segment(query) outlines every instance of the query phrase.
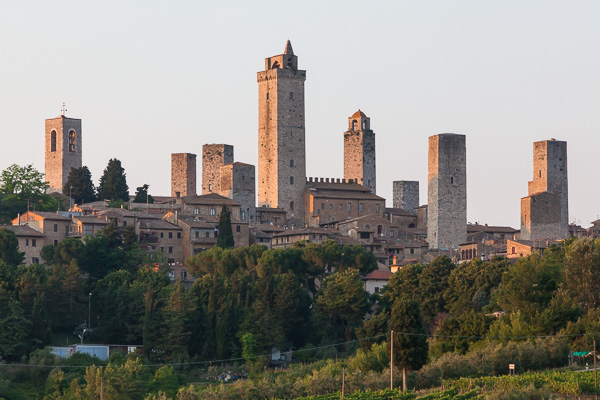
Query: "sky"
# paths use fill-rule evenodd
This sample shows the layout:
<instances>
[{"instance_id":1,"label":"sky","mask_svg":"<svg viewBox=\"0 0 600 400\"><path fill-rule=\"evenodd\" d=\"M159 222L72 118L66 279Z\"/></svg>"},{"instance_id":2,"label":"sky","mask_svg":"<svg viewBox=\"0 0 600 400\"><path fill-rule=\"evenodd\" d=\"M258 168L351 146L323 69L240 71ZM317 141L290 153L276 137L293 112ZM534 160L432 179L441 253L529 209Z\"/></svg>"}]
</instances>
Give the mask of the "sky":
<instances>
[{"instance_id":1,"label":"sky","mask_svg":"<svg viewBox=\"0 0 600 400\"><path fill-rule=\"evenodd\" d=\"M198 154L198 189L201 185L201 155L203 143L234 144L235 160L257 165L258 119L258 87L255 74L264 68L264 58L280 54L290 38L301 69L308 71L305 85L307 176L343 178L343 137L348 118L359 108L369 116L376 136L377 168L377 192L391 206L393 180L419 180L421 204L427 204L427 161L428 137L442 132L467 135L467 221L520 228L520 198L527 195L527 182L532 179L533 142L552 138L568 141L569 219L586 227L600 216L599 160L595 155L600 147L600 1L509 0L395 1L160 1L0 1L0 170L12 164L31 164L44 171L44 119L57 117L65 101L68 116L82 119L83 164L89 167L96 185L110 158L121 159L132 194L137 186L149 184L152 195L170 195L170 153L188 152Z\"/></svg>"}]
</instances>

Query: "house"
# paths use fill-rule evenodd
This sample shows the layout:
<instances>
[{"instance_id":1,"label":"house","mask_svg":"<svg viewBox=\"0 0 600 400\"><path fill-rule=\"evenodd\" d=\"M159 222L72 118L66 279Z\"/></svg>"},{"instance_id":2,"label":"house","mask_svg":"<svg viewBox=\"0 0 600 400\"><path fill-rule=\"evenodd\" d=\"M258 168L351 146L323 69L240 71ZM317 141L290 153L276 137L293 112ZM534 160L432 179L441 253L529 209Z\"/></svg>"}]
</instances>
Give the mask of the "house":
<instances>
[{"instance_id":1,"label":"house","mask_svg":"<svg viewBox=\"0 0 600 400\"><path fill-rule=\"evenodd\" d=\"M222 196L216 193L210 193L205 195L187 196L181 197L179 201L181 205L181 214L191 214L200 216L219 217L223 205L227 206L231 212L231 217L240 220L241 211L241 207L239 203L227 197Z\"/></svg>"},{"instance_id":2,"label":"house","mask_svg":"<svg viewBox=\"0 0 600 400\"><path fill-rule=\"evenodd\" d=\"M29 211L20 215L11 221L11 225L18 226L26 225L36 230L44 236L44 244L51 244L56 245L70 235L71 218L56 213L33 211Z\"/></svg>"},{"instance_id":3,"label":"house","mask_svg":"<svg viewBox=\"0 0 600 400\"><path fill-rule=\"evenodd\" d=\"M534 240L512 240L508 239L506 244L507 252L506 254L507 258L512 259L523 257L526 257L534 253L542 255L545 249L552 244L560 243L563 241L555 240L542 239Z\"/></svg>"},{"instance_id":4,"label":"house","mask_svg":"<svg viewBox=\"0 0 600 400\"><path fill-rule=\"evenodd\" d=\"M370 294L379 293L382 288L388 283L392 276L392 272L388 271L376 270L370 273L366 276L362 278L365 291L369 292Z\"/></svg>"},{"instance_id":5,"label":"house","mask_svg":"<svg viewBox=\"0 0 600 400\"><path fill-rule=\"evenodd\" d=\"M302 241L307 241L318 244L330 239L334 239L335 235L331 231L321 228L308 228L304 229L289 229L273 235L271 242L271 249L284 249L293 246L294 243Z\"/></svg>"},{"instance_id":6,"label":"house","mask_svg":"<svg viewBox=\"0 0 600 400\"><path fill-rule=\"evenodd\" d=\"M0 228L7 229L15 233L18 241L19 250L25 253L24 263L25 265L34 264L39 264L41 257L41 250L45 243L45 239L44 235L31 227L26 225L7 225L5 226L0 226Z\"/></svg>"},{"instance_id":7,"label":"house","mask_svg":"<svg viewBox=\"0 0 600 400\"><path fill-rule=\"evenodd\" d=\"M183 263L185 259L182 248L182 228L165 220L150 219L146 220L138 220L136 227L136 232L139 232L139 239L142 246L150 253L159 253L163 254L169 263Z\"/></svg>"}]
</instances>

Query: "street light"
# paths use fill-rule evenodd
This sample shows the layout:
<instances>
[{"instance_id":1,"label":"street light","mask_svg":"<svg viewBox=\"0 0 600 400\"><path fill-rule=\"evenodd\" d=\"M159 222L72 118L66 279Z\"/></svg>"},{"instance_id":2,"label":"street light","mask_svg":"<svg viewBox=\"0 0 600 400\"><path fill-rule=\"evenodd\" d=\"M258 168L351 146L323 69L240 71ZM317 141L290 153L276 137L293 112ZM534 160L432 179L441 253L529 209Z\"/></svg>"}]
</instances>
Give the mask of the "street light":
<instances>
[{"instance_id":1,"label":"street light","mask_svg":"<svg viewBox=\"0 0 600 400\"><path fill-rule=\"evenodd\" d=\"M88 299L88 321L89 327L91 330L91 297L92 293L90 291Z\"/></svg>"}]
</instances>

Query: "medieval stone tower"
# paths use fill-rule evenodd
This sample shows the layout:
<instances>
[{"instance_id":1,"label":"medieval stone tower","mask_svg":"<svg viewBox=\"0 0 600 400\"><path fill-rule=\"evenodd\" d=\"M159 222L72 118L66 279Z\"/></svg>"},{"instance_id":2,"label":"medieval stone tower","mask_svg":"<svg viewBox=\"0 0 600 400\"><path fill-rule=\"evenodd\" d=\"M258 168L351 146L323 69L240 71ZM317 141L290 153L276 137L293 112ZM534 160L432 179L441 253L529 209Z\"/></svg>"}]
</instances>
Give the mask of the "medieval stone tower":
<instances>
[{"instance_id":1,"label":"medieval stone tower","mask_svg":"<svg viewBox=\"0 0 600 400\"><path fill-rule=\"evenodd\" d=\"M344 177L347 181L351 179L371 189L372 193L376 193L376 170L375 139L375 135L370 126L370 119L360 109L348 119L348 131L344 133Z\"/></svg>"},{"instance_id":2,"label":"medieval stone tower","mask_svg":"<svg viewBox=\"0 0 600 400\"><path fill-rule=\"evenodd\" d=\"M220 144L203 144L202 167L202 194L216 193L220 193L221 189L221 166L233 163L234 161L234 149L232 145Z\"/></svg>"},{"instance_id":3,"label":"medieval stone tower","mask_svg":"<svg viewBox=\"0 0 600 400\"><path fill-rule=\"evenodd\" d=\"M82 142L81 119L68 118L62 115L57 118L45 120L45 178L49 185L49 192L63 192L63 187L67 180L71 168L78 168L82 167Z\"/></svg>"},{"instance_id":4,"label":"medieval stone tower","mask_svg":"<svg viewBox=\"0 0 600 400\"><path fill-rule=\"evenodd\" d=\"M428 172L428 208L427 239L430 248L437 249L443 248L456 249L466 240L467 233L466 200L466 139L464 135L452 134L440 134L429 137Z\"/></svg>"},{"instance_id":5,"label":"medieval stone tower","mask_svg":"<svg viewBox=\"0 0 600 400\"><path fill-rule=\"evenodd\" d=\"M306 179L305 117L304 86L306 71L298 70L298 58L294 54L290 41L288 41L283 54L265 59L265 70L257 73L257 79L259 87L258 184L258 205L283 209L288 212L288 220L303 222L304 216L304 195Z\"/></svg>"},{"instance_id":6,"label":"medieval stone tower","mask_svg":"<svg viewBox=\"0 0 600 400\"><path fill-rule=\"evenodd\" d=\"M403 209L412 213L416 213L416 210L419 206L419 181L393 181L393 207Z\"/></svg>"},{"instance_id":7,"label":"medieval stone tower","mask_svg":"<svg viewBox=\"0 0 600 400\"><path fill-rule=\"evenodd\" d=\"M521 239L525 240L542 239L563 239L568 237L568 185L567 162L567 142L552 140L534 142L533 157L533 180L528 183L528 196L521 199Z\"/></svg>"},{"instance_id":8,"label":"medieval stone tower","mask_svg":"<svg viewBox=\"0 0 600 400\"><path fill-rule=\"evenodd\" d=\"M240 213L240 219L254 224L256 214L255 177L255 166L239 162L234 163L224 165L220 167L221 182L220 187L220 194L233 200L239 203L241 208Z\"/></svg>"},{"instance_id":9,"label":"medieval stone tower","mask_svg":"<svg viewBox=\"0 0 600 400\"><path fill-rule=\"evenodd\" d=\"M173 153L171 156L172 160L171 183L171 196L176 197L178 193L181 196L191 196L196 195L196 155L189 153Z\"/></svg>"}]
</instances>

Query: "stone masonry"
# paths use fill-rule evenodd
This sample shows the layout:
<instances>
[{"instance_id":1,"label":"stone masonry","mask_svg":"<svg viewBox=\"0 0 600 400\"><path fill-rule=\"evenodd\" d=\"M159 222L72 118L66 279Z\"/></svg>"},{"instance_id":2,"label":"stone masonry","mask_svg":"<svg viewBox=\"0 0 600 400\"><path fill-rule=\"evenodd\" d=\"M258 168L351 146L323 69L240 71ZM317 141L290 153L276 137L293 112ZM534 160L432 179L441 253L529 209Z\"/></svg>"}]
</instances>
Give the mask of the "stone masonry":
<instances>
[{"instance_id":1,"label":"stone masonry","mask_svg":"<svg viewBox=\"0 0 600 400\"><path fill-rule=\"evenodd\" d=\"M221 166L233 163L234 161L234 150L233 146L224 144L206 144L203 146L202 165L202 194L217 193L221 193L221 170Z\"/></svg>"},{"instance_id":2,"label":"stone masonry","mask_svg":"<svg viewBox=\"0 0 600 400\"><path fill-rule=\"evenodd\" d=\"M63 192L63 187L67 180L71 168L78 168L82 167L82 140L81 119L68 118L62 115L57 118L45 120L45 178L49 185L48 192Z\"/></svg>"},{"instance_id":3,"label":"stone masonry","mask_svg":"<svg viewBox=\"0 0 600 400\"><path fill-rule=\"evenodd\" d=\"M257 78L259 89L258 180L258 205L274 208L280 208L288 211L288 220L303 222L304 216L303 206L306 177L305 118L304 84L306 77L306 71L298 70L298 58L294 54L291 44L288 40L283 54L265 59L265 70L257 73Z\"/></svg>"},{"instance_id":4,"label":"stone masonry","mask_svg":"<svg viewBox=\"0 0 600 400\"><path fill-rule=\"evenodd\" d=\"M400 208L412 213L416 213L416 210L419 206L419 181L406 181L402 180L393 182L393 208Z\"/></svg>"},{"instance_id":5,"label":"stone masonry","mask_svg":"<svg viewBox=\"0 0 600 400\"><path fill-rule=\"evenodd\" d=\"M467 233L466 200L466 139L464 135L452 134L440 134L429 137L428 171L428 207L427 240L431 249L458 249L460 244L465 242Z\"/></svg>"},{"instance_id":6,"label":"stone masonry","mask_svg":"<svg viewBox=\"0 0 600 400\"><path fill-rule=\"evenodd\" d=\"M360 109L348 119L348 130L344 134L344 179L348 180L352 180L370 188L372 193L376 193L376 165L375 142L375 134L370 128L370 119Z\"/></svg>"},{"instance_id":7,"label":"stone masonry","mask_svg":"<svg viewBox=\"0 0 600 400\"><path fill-rule=\"evenodd\" d=\"M170 155L172 160L171 179L171 197L184 196L189 196L196 195L196 155L189 153L174 153Z\"/></svg>"},{"instance_id":8,"label":"stone masonry","mask_svg":"<svg viewBox=\"0 0 600 400\"><path fill-rule=\"evenodd\" d=\"M221 190L220 194L233 200L240 203L240 219L249 223L254 223L256 215L255 190L255 166L239 162L234 163L221 166L221 186Z\"/></svg>"},{"instance_id":9,"label":"stone masonry","mask_svg":"<svg viewBox=\"0 0 600 400\"><path fill-rule=\"evenodd\" d=\"M568 220L568 184L567 161L567 142L553 139L534 142L533 157L533 180L528 183L528 197L521 199L521 240L546 239L562 239L567 238L569 225Z\"/></svg>"}]
</instances>

